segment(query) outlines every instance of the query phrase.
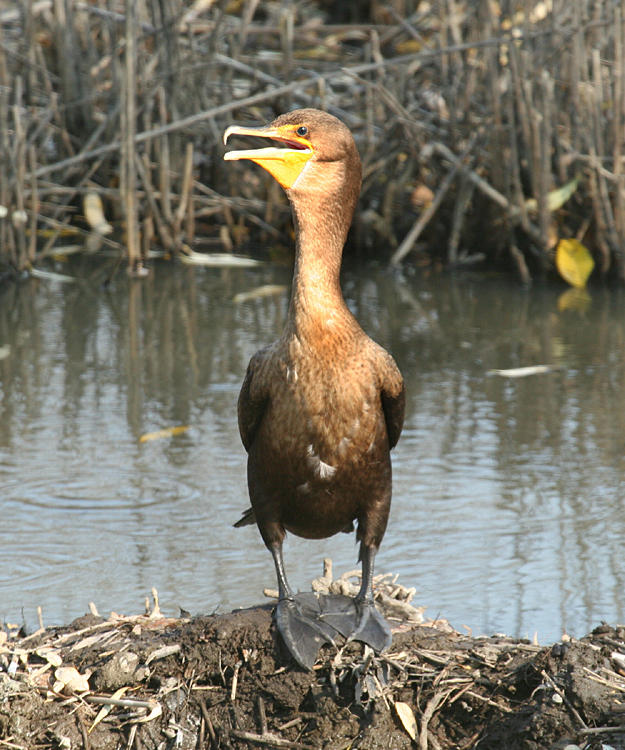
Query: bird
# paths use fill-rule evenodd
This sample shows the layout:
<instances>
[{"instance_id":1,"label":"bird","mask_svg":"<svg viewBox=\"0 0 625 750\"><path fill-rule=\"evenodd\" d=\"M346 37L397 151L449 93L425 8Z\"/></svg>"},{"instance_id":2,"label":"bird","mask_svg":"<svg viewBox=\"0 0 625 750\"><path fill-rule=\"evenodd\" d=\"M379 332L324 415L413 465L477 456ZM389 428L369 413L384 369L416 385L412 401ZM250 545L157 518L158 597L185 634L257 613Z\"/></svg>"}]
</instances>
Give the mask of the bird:
<instances>
[{"instance_id":1,"label":"bird","mask_svg":"<svg viewBox=\"0 0 625 750\"><path fill-rule=\"evenodd\" d=\"M400 438L405 412L405 383L392 356L365 333L343 299L339 278L343 251L361 188L362 166L352 133L340 119L314 108L288 111L261 128L232 125L224 131L223 142L236 135L268 139L276 144L263 148L225 151L225 161L251 160L269 172L284 189L290 203L295 231L295 258L290 301L285 326L279 339L256 353L249 362L238 400L239 435L248 454L247 477L251 506L234 526L256 523L265 544L273 556L278 585L278 601L274 615L278 631L298 665L311 670L322 644L336 644L337 635L369 644L377 653L391 646L391 628L375 607L373 591L374 560L386 529L390 510L392 477L390 451ZM282 548L286 532L308 539L326 538L343 531L355 530L362 570L361 586L355 597L294 592L287 579Z\"/></svg>"}]
</instances>

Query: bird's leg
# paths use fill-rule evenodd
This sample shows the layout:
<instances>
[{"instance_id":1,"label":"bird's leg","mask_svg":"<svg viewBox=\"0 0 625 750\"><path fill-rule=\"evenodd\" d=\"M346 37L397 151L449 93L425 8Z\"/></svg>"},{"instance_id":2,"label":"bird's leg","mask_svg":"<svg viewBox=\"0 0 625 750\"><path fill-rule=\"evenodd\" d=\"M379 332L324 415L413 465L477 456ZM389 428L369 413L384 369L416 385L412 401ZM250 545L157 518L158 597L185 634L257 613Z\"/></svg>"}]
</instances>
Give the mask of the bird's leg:
<instances>
[{"instance_id":1,"label":"bird's leg","mask_svg":"<svg viewBox=\"0 0 625 750\"><path fill-rule=\"evenodd\" d=\"M311 669L316 659L320 646L325 643L333 643L334 630L319 619L321 612L317 598L312 594L294 594L287 580L282 553L282 543L278 542L268 545L274 560L279 592L279 599L275 612L276 625L288 649L296 661L306 669Z\"/></svg>"},{"instance_id":2,"label":"bird's leg","mask_svg":"<svg viewBox=\"0 0 625 750\"><path fill-rule=\"evenodd\" d=\"M359 591L355 598L356 601L360 603L369 602L373 603L374 599L373 592L373 576L375 556L377 551L375 547L367 546L363 544L361 548L360 558L362 567L361 586Z\"/></svg>"},{"instance_id":3,"label":"bird's leg","mask_svg":"<svg viewBox=\"0 0 625 750\"><path fill-rule=\"evenodd\" d=\"M382 651L390 646L392 642L392 636L390 628L384 617L377 610L374 602L373 589L373 580L374 562L377 548L373 546L367 546L363 544L361 548L362 574L362 580L360 589L354 600L358 613L358 620L356 628L350 636L350 640L359 640L369 645L377 652Z\"/></svg>"},{"instance_id":4,"label":"bird's leg","mask_svg":"<svg viewBox=\"0 0 625 750\"><path fill-rule=\"evenodd\" d=\"M282 542L272 544L269 548L273 557L278 582L279 594L279 601L286 600L294 601L294 596L287 579L284 564L282 550Z\"/></svg>"},{"instance_id":5,"label":"bird's leg","mask_svg":"<svg viewBox=\"0 0 625 750\"><path fill-rule=\"evenodd\" d=\"M325 595L320 597L321 619L349 640L359 640L371 646L377 653L389 647L392 641L391 631L386 621L375 607L372 588L374 563L376 548L362 544L360 557L362 562L362 583L359 591L354 598L341 595Z\"/></svg>"}]
</instances>

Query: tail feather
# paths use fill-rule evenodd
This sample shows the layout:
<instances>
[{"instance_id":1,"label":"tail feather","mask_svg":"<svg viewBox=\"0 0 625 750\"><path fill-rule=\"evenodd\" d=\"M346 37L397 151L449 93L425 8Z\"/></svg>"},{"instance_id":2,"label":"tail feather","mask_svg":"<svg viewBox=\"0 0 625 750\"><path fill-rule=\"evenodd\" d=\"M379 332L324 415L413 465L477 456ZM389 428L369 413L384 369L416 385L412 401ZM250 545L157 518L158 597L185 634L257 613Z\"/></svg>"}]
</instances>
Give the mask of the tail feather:
<instances>
[{"instance_id":1,"label":"tail feather","mask_svg":"<svg viewBox=\"0 0 625 750\"><path fill-rule=\"evenodd\" d=\"M235 523L234 522L234 527L239 528L244 526L256 524L255 514L253 508L250 507L245 511L240 519Z\"/></svg>"}]
</instances>

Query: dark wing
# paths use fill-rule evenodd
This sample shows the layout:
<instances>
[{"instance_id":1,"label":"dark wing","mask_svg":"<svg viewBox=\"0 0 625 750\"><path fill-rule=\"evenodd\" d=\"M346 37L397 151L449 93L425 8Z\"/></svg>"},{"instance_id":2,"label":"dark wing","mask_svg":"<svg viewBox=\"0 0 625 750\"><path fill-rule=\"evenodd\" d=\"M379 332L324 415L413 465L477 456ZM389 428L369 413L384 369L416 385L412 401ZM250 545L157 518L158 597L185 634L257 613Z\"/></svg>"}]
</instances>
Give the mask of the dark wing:
<instances>
[{"instance_id":1,"label":"dark wing","mask_svg":"<svg viewBox=\"0 0 625 750\"><path fill-rule=\"evenodd\" d=\"M400 372L391 356L387 354L387 359L385 364L382 384L381 401L386 425L390 448L392 449L398 442L403 426L405 410L405 385Z\"/></svg>"},{"instance_id":2,"label":"dark wing","mask_svg":"<svg viewBox=\"0 0 625 750\"><path fill-rule=\"evenodd\" d=\"M240 435L244 446L248 452L257 430L261 422L268 400L268 389L263 382L265 354L267 350L263 349L256 353L250 361L240 393L238 401L238 419Z\"/></svg>"}]
</instances>

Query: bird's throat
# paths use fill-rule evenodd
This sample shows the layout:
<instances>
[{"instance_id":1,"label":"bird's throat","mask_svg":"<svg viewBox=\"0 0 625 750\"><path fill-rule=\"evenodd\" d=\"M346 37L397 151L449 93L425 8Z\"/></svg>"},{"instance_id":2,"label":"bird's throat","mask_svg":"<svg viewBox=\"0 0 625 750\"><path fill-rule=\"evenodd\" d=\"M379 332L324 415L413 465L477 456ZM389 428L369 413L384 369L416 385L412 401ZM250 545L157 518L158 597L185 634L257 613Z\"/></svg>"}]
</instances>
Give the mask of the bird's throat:
<instances>
[{"instance_id":1,"label":"bird's throat","mask_svg":"<svg viewBox=\"0 0 625 750\"><path fill-rule=\"evenodd\" d=\"M307 333L321 345L337 334L342 337L354 325L354 321L345 304L340 285L340 273L343 249L354 212L360 185L359 163L350 171L343 163L318 163L310 161L306 176L306 184L296 186L286 191L292 207L296 239L296 256L289 318L300 336ZM354 177L350 182L348 176Z\"/></svg>"},{"instance_id":2,"label":"bird's throat","mask_svg":"<svg viewBox=\"0 0 625 750\"><path fill-rule=\"evenodd\" d=\"M289 312L289 317L300 333L304 330L311 329L318 336L320 331L330 332L340 320L349 315L343 297L340 285L340 274L343 246L346 234L345 226L349 226L349 221L334 219L333 215L326 212L323 218L310 212L300 212L294 204L294 216L296 232L296 252L291 301Z\"/></svg>"}]
</instances>

